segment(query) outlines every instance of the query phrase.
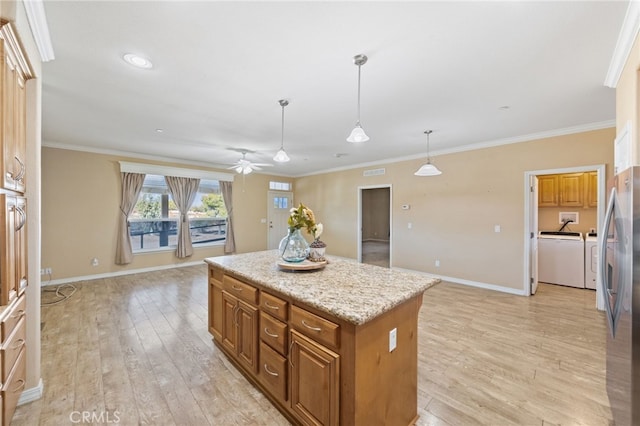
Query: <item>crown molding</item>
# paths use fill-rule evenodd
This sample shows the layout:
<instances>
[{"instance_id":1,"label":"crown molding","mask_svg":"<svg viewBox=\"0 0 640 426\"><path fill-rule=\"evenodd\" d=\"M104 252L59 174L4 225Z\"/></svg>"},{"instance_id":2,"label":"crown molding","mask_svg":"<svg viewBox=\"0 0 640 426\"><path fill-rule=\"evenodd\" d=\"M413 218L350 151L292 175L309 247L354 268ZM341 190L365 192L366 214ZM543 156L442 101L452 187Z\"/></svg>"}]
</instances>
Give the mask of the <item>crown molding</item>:
<instances>
[{"instance_id":1,"label":"crown molding","mask_svg":"<svg viewBox=\"0 0 640 426\"><path fill-rule=\"evenodd\" d=\"M616 88L636 38L640 29L640 2L636 0L630 0L628 8L618 38L605 80L604 85L611 88Z\"/></svg>"},{"instance_id":2,"label":"crown molding","mask_svg":"<svg viewBox=\"0 0 640 426\"><path fill-rule=\"evenodd\" d=\"M24 0L23 2L31 31L41 57L42 62L47 62L55 59L55 57L51 40L44 7L44 2L41 0Z\"/></svg>"}]
</instances>

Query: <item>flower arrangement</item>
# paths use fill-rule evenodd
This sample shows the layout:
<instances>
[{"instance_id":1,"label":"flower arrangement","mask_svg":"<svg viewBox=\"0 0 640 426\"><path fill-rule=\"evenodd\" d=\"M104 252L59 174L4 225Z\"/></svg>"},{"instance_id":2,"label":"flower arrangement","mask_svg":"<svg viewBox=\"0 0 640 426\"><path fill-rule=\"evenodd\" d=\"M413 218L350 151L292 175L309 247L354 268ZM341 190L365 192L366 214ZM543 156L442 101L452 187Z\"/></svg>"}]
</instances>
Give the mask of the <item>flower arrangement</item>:
<instances>
[{"instance_id":1,"label":"flower arrangement","mask_svg":"<svg viewBox=\"0 0 640 426\"><path fill-rule=\"evenodd\" d=\"M294 231L305 228L308 234L312 235L314 240L310 245L310 250L307 252L309 260L316 262L320 262L325 260L324 255L326 244L318 239L323 231L323 223L317 223L313 211L301 203L297 208L292 208L288 219L289 235L292 235ZM282 248L280 250L283 255L290 246L289 237L285 237L281 243Z\"/></svg>"},{"instance_id":2,"label":"flower arrangement","mask_svg":"<svg viewBox=\"0 0 640 426\"><path fill-rule=\"evenodd\" d=\"M289 230L292 232L297 229L306 228L307 233L313 236L314 240L318 239L323 230L323 225L320 223L316 223L315 216L312 210L300 203L298 207L290 209L290 214L288 221Z\"/></svg>"}]
</instances>

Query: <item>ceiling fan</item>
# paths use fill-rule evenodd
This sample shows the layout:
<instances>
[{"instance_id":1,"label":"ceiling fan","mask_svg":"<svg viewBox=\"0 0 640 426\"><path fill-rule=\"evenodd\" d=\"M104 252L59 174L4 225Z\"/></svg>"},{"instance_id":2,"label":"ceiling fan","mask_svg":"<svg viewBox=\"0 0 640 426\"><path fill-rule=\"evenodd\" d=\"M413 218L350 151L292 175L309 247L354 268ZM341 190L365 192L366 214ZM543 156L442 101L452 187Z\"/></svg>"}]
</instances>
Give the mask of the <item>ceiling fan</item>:
<instances>
[{"instance_id":1,"label":"ceiling fan","mask_svg":"<svg viewBox=\"0 0 640 426\"><path fill-rule=\"evenodd\" d=\"M231 150L236 151L242 154L242 158L240 159L228 169L234 169L237 173L245 175L250 173L255 170L260 170L264 167L272 167L274 164L262 163L254 163L246 159L246 153L252 153L256 152L245 149L236 149L230 148Z\"/></svg>"}]
</instances>

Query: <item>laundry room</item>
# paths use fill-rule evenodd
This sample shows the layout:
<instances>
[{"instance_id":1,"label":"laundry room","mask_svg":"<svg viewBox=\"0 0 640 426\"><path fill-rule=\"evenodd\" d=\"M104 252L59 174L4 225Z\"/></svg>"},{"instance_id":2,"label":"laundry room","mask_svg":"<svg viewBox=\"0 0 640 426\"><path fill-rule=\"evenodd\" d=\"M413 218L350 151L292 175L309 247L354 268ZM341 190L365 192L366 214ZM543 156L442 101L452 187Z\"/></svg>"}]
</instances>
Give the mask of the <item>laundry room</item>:
<instances>
[{"instance_id":1,"label":"laundry room","mask_svg":"<svg viewBox=\"0 0 640 426\"><path fill-rule=\"evenodd\" d=\"M586 172L538 175L538 281L548 283L595 290L596 276L597 250L598 181L598 171L588 171Z\"/></svg>"}]
</instances>

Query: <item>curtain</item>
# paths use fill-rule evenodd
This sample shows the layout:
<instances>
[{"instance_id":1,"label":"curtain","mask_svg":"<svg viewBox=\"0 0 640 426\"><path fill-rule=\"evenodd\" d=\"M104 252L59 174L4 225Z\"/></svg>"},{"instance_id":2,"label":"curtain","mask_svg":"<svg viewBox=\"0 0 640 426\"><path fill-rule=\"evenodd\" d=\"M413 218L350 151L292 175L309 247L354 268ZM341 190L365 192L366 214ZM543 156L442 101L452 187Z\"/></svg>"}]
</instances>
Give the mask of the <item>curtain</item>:
<instances>
[{"instance_id":1,"label":"curtain","mask_svg":"<svg viewBox=\"0 0 640 426\"><path fill-rule=\"evenodd\" d=\"M169 189L169 191L180 212L180 218L178 224L178 241L176 255L179 258L190 257L193 253L193 249L189 224L188 212L193 203L199 187L200 179L169 176L165 176L165 180Z\"/></svg>"},{"instance_id":2,"label":"curtain","mask_svg":"<svg viewBox=\"0 0 640 426\"><path fill-rule=\"evenodd\" d=\"M121 172L122 187L122 191L120 207L120 213L118 219L118 230L116 248L116 258L115 263L119 265L123 265L131 263L133 259L132 246L128 226L128 217L134 208L143 185L145 174Z\"/></svg>"},{"instance_id":3,"label":"curtain","mask_svg":"<svg viewBox=\"0 0 640 426\"><path fill-rule=\"evenodd\" d=\"M232 192L232 188L233 182L227 181L220 181L220 185L224 203L228 214L227 221L226 232L226 236L224 248L224 253L229 254L234 253L236 249L235 244L234 230L233 223L233 213Z\"/></svg>"}]
</instances>

